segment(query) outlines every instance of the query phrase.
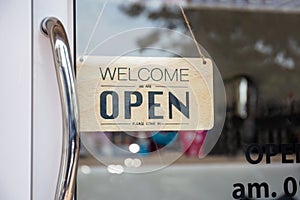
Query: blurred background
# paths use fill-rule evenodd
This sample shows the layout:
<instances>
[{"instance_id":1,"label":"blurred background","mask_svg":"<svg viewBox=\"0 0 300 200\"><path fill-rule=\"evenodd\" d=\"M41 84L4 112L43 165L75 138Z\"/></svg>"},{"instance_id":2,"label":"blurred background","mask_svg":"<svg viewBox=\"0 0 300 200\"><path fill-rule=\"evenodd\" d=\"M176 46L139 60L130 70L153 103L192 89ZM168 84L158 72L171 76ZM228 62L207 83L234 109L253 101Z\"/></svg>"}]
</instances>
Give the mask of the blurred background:
<instances>
[{"instance_id":1,"label":"blurred background","mask_svg":"<svg viewBox=\"0 0 300 200\"><path fill-rule=\"evenodd\" d=\"M227 98L227 108L225 124L220 138L210 155L241 155L246 146L251 143L258 143L262 145L268 143L297 143L300 139L300 66L300 2L296 1L240 0L195 0L180 2L184 8L197 40L209 53L214 60L224 81ZM102 48L98 46L108 38L114 35L130 29L148 27L168 28L185 34L190 35L179 8L178 1L114 1L110 2L90 0L77 2L77 55L118 55L118 48L110 43ZM136 56L170 56L147 51L147 47L158 44L164 47L176 49L184 55L190 57L198 57L197 52L192 50L193 44L165 35L158 31L146 31L141 35L127 37L121 45L141 49L130 54ZM137 140L139 134L147 135L147 148L140 150L152 152L161 147L153 137L154 133L135 133L135 137L123 133L116 134L104 133L114 144L127 146ZM174 133L169 133L170 137L166 137L165 145L171 142L178 146L171 149L179 150L183 146L176 140L183 140ZM101 135L99 141L93 139L95 148L101 149ZM158 135L168 135L168 133L158 133Z\"/></svg>"},{"instance_id":2,"label":"blurred background","mask_svg":"<svg viewBox=\"0 0 300 200\"><path fill-rule=\"evenodd\" d=\"M107 165L109 173L137 172L141 166L149 166L148 172L173 164L232 163L246 163L244 153L248 145L254 143L259 144L264 151L265 144L272 143L280 145L285 143L296 144L300 142L300 12L300 1L296 0L187 0L181 2L197 40L213 59L222 77L226 93L226 116L220 137L212 150L203 154L203 147L208 131L158 132L110 133L82 133L83 148L81 155L80 163L84 170L88 170L87 166ZM76 10L77 14L76 45L77 57L84 55L118 55L122 53L115 35L131 29L147 27L167 28L191 36L180 11L177 0L153 1L144 0L136 1L115 1L77 0ZM140 50L129 53L134 56L173 56L166 52L152 52L146 47L157 46L176 50L186 57L199 57L192 41L182 40L159 31L144 31L130 34L122 38L122 45L131 48ZM278 156L275 160L282 162ZM152 165L160 166L154 169Z\"/></svg>"}]
</instances>

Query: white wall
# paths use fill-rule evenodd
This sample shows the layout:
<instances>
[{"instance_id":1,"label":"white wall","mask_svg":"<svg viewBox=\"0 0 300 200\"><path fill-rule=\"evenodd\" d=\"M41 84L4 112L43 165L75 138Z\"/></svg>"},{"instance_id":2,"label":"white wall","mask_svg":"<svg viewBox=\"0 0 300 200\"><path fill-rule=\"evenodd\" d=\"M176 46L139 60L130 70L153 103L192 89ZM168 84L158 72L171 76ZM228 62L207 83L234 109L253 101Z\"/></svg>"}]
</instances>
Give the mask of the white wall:
<instances>
[{"instance_id":1,"label":"white wall","mask_svg":"<svg viewBox=\"0 0 300 200\"><path fill-rule=\"evenodd\" d=\"M0 56L1 60L0 75L0 137L0 157L1 161L0 168L0 200L30 200L31 178L31 91L31 76L32 72L31 55L31 0L10 0L8 1L0 1Z\"/></svg>"}]
</instances>

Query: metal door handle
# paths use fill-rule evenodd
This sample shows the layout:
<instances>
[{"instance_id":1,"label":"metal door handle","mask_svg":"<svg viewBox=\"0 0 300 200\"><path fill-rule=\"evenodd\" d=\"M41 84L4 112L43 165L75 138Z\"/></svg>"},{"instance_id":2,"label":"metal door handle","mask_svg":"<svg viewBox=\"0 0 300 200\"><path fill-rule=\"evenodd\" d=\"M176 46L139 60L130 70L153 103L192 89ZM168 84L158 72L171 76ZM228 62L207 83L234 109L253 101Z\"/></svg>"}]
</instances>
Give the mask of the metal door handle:
<instances>
[{"instance_id":1,"label":"metal door handle","mask_svg":"<svg viewBox=\"0 0 300 200\"><path fill-rule=\"evenodd\" d=\"M77 101L75 83L74 68L73 70L71 59L70 49L66 33L62 23L57 18L51 17L46 17L41 24L41 29L44 34L49 37L53 53L54 60L60 94L62 108L63 130L63 136L62 153L59 176L56 191L55 200L76 200L76 185L77 171L79 152L79 118Z\"/></svg>"}]
</instances>

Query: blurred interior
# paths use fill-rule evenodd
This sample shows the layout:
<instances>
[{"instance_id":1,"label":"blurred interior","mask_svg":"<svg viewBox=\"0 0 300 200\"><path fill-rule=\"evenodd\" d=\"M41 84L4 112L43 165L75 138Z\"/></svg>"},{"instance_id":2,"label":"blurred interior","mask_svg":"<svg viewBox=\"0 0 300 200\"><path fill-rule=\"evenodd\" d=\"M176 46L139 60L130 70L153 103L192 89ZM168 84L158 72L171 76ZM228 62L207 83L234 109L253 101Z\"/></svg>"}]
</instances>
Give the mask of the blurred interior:
<instances>
[{"instance_id":1,"label":"blurred interior","mask_svg":"<svg viewBox=\"0 0 300 200\"><path fill-rule=\"evenodd\" d=\"M121 194L127 194L127 185L138 183L143 199L149 199L157 194L159 199L168 195L168 184L177 182L184 186L186 190L195 194L191 196L180 190L171 199L181 199L182 195L188 199L199 199L197 192L202 194L201 199L217 199L217 195L222 199L233 199L230 195L224 196L221 191L225 192L233 189L224 187L235 175L240 177L247 176L244 180L249 180L253 177L258 178L267 175L274 178L273 185L282 186L277 183L283 168L275 170L259 171L263 168L253 169L246 160L244 154L248 145L254 143L258 144L264 149L265 144L295 144L300 142L300 4L298 0L283 1L279 0L189 0L181 2L192 27L197 40L206 50L213 59L222 77L226 92L226 116L222 130L220 137L213 149L205 154L201 154L208 132L204 131L184 132L151 132L111 133L82 133L82 148L80 160L80 178L81 197L89 196L91 190L98 196L106 196L110 199L120 199L109 188L117 188ZM99 48L99 44L112 36L133 28L151 27L166 28L190 35L178 6L178 0L152 1L98 1L94 0L82 1L77 0L77 24L76 45L77 57L81 55L118 55L120 46L112 40L104 49ZM198 57L197 52L190 50L193 45L160 32L153 31L131 36L122 41L122 45L140 49L129 54L135 56L173 56L168 54L151 52L147 51L147 47L154 45L179 49L183 56L192 57ZM137 177L124 177L120 179L105 175L101 169L105 169L111 174L122 174L126 172L139 173L156 171L172 164L174 166L186 166L172 175L172 170L143 176L145 180L154 181L154 185L144 186L145 182ZM221 174L222 179L212 179L219 193L205 187L206 173ZM188 185L192 180L201 185L201 193L198 187ZM100 166L100 171L91 174L91 167ZM281 156L272 158L273 163L281 163ZM173 181L163 184L167 177L174 177ZM162 183L163 191L156 187L156 182ZM188 182L181 183L185 176L191 177ZM101 191L94 185L101 184ZM241 166L245 167L246 171L241 171ZM220 164L229 164L228 168ZM153 191L149 196L146 191ZM103 179L108 181L104 184ZM160 180L161 176L165 178Z\"/></svg>"},{"instance_id":2,"label":"blurred interior","mask_svg":"<svg viewBox=\"0 0 300 200\"><path fill-rule=\"evenodd\" d=\"M298 1L290 1L285 4L279 1L195 1L183 1L184 8L198 42L207 50L214 60L223 78L227 97L227 108L225 124L219 140L209 155L222 158L227 157L232 161L235 157L238 161L245 161L241 157L248 144L255 143L262 145L269 143L297 143L300 139L300 96L299 92L300 82L300 36L300 19L299 15L300 7ZM92 47L109 36L122 31L143 26L162 27L182 32L190 36L176 1L156 1L150 3L146 1L114 2L106 4L100 24L94 29L95 22L99 13L105 2L100 1L88 4L77 2L77 56L88 52ZM103 144L103 137L109 138L110 144L120 146L125 152L129 150L130 144L139 144L142 148L139 153L143 155L143 163L147 163L147 157L151 157L152 153L166 146L165 150L160 152L160 156L175 156L174 163L204 162L195 153L183 152L182 138L179 133L159 133L161 138L156 140L154 134L145 132L129 134L119 133L85 133L91 136L90 146L99 149L94 151L100 154L109 152L109 144ZM192 56L187 45L168 38L158 32L150 32L142 37L136 37L135 45L140 48L144 48L160 41L166 42L168 46L180 48L184 55ZM97 163L88 153L82 152L82 163ZM93 49L90 54L102 55L101 50ZM112 158L122 156L122 152L116 153L109 153ZM105 54L110 55L115 54L114 49L106 49ZM146 52L140 51L133 55L148 56ZM88 38L93 30L96 36ZM87 138L83 137L84 142L90 142ZM91 24L86 21L93 19ZM83 11L89 9L88 13ZM150 159L149 163L154 162Z\"/></svg>"}]
</instances>

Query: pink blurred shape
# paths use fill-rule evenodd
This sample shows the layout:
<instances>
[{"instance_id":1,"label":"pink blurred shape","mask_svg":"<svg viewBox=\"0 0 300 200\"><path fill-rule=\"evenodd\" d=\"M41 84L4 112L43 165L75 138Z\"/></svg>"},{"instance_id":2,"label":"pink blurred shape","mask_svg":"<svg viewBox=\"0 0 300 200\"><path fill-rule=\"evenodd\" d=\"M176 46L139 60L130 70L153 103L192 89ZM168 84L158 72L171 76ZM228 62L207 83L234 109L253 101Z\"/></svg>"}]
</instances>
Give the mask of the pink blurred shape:
<instances>
[{"instance_id":1,"label":"pink blurred shape","mask_svg":"<svg viewBox=\"0 0 300 200\"><path fill-rule=\"evenodd\" d=\"M207 132L208 131L180 131L179 134L183 151L185 155L189 156L193 156L197 157L199 156L201 152L201 148L204 142Z\"/></svg>"}]
</instances>

